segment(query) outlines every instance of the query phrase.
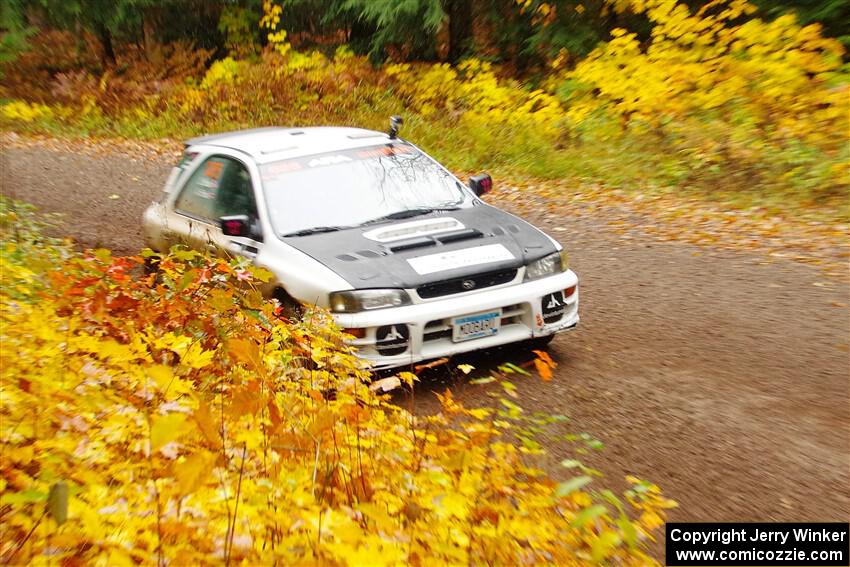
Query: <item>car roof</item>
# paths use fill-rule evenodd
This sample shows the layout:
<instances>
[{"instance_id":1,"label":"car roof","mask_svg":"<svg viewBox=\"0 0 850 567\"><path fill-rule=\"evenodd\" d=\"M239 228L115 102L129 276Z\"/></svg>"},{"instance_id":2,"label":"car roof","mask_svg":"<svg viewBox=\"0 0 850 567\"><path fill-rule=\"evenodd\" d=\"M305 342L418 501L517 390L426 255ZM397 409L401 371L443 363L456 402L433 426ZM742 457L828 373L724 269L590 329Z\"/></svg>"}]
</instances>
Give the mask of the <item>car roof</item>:
<instances>
[{"instance_id":1,"label":"car roof","mask_svg":"<svg viewBox=\"0 0 850 567\"><path fill-rule=\"evenodd\" d=\"M357 128L343 127L314 127L298 128L276 127L263 127L203 136L190 139L184 143L188 147L201 145L208 146L216 146L239 151L253 157L256 162L263 163L279 160L386 143L390 138L386 133Z\"/></svg>"}]
</instances>

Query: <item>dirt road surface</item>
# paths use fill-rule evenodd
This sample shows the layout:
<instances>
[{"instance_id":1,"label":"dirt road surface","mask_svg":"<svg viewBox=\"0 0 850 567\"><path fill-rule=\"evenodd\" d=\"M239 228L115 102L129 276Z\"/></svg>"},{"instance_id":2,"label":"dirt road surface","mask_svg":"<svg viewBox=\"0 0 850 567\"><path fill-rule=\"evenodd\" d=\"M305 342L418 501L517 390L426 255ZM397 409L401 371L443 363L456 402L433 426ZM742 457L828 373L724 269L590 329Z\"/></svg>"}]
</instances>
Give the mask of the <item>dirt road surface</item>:
<instances>
[{"instance_id":1,"label":"dirt road surface","mask_svg":"<svg viewBox=\"0 0 850 567\"><path fill-rule=\"evenodd\" d=\"M581 326L576 332L558 337L549 349L559 365L551 383L529 378L518 381L521 404L526 410L568 415L570 421L546 436L551 454L545 466L556 474L569 475L557 462L573 455L574 446L561 438L565 432L585 432L604 442L604 449L579 457L586 464L603 470L607 487L623 489L627 473L653 481L681 505L669 517L675 521L850 521L850 386L848 280L825 276L818 268L783 260L767 262L764 254L713 250L676 242L663 242L637 230L626 236L611 230L603 217L542 208L525 216L561 240L571 252L572 266L581 278ZM144 207L158 195L171 165L170 158L7 146L2 151L2 193L36 204L43 211L65 213L63 232L86 246L102 246L133 254L143 245L138 222ZM416 389L416 412L432 411L438 406L430 392L445 386L449 373L436 371ZM450 382L457 396L470 405L491 404L492 385L473 386L462 379ZM498 360L513 360L522 355L509 351L472 360L481 367ZM490 202L512 206L497 193Z\"/></svg>"}]
</instances>

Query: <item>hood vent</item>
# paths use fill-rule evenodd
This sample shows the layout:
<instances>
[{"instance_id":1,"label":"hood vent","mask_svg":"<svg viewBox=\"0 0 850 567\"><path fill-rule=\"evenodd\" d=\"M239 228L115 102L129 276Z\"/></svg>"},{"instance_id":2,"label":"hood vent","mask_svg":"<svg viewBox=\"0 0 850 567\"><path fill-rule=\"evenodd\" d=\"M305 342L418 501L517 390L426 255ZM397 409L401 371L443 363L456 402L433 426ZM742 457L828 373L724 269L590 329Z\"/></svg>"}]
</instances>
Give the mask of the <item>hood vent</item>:
<instances>
[{"instance_id":1,"label":"hood vent","mask_svg":"<svg viewBox=\"0 0 850 567\"><path fill-rule=\"evenodd\" d=\"M375 242L388 243L418 237L461 230L466 227L456 219L449 217L431 218L385 226L362 233L364 237Z\"/></svg>"},{"instance_id":2,"label":"hood vent","mask_svg":"<svg viewBox=\"0 0 850 567\"><path fill-rule=\"evenodd\" d=\"M388 249L392 252L398 252L412 249L433 246L437 244L434 239L430 237L420 237L418 238L409 239L399 243L388 246Z\"/></svg>"},{"instance_id":3,"label":"hood vent","mask_svg":"<svg viewBox=\"0 0 850 567\"><path fill-rule=\"evenodd\" d=\"M484 235L481 231L472 228L468 228L463 230L443 234L433 237L438 241L443 244L460 241L479 238L483 237Z\"/></svg>"}]
</instances>

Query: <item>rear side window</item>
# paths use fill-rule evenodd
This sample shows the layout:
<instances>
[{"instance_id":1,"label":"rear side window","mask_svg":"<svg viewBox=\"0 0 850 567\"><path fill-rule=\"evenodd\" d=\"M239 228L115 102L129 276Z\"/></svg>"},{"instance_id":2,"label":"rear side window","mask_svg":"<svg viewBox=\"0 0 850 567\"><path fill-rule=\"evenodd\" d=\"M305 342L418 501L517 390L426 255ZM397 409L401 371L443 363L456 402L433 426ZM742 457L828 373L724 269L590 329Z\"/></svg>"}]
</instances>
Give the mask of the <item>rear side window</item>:
<instances>
[{"instance_id":1,"label":"rear side window","mask_svg":"<svg viewBox=\"0 0 850 567\"><path fill-rule=\"evenodd\" d=\"M197 168L182 190L175 203L175 208L180 212L197 218L214 221L222 216L244 214L256 219L256 206L250 174L243 164L233 159L222 156L212 156Z\"/></svg>"},{"instance_id":2,"label":"rear side window","mask_svg":"<svg viewBox=\"0 0 850 567\"><path fill-rule=\"evenodd\" d=\"M193 152L185 151L180 160L173 168L166 182L162 198L165 199L178 183L180 178L188 166L198 154L197 152Z\"/></svg>"}]
</instances>

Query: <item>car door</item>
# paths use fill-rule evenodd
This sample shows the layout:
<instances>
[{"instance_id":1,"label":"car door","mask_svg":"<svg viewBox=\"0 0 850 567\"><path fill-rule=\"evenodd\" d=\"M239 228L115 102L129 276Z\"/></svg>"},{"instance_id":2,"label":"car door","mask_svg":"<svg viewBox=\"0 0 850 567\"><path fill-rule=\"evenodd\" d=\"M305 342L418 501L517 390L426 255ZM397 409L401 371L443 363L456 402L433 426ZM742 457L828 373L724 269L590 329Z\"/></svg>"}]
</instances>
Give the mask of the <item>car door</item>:
<instances>
[{"instance_id":1,"label":"car door","mask_svg":"<svg viewBox=\"0 0 850 567\"><path fill-rule=\"evenodd\" d=\"M182 243L192 248L219 254L240 254L254 258L263 239L257 210L255 193L249 170L243 162L231 156L211 155L205 159L192 173L177 195L173 203L169 230L174 240L171 244ZM231 215L247 215L253 226L252 235L248 237L233 237L223 235L219 225L219 218Z\"/></svg>"}]
</instances>

